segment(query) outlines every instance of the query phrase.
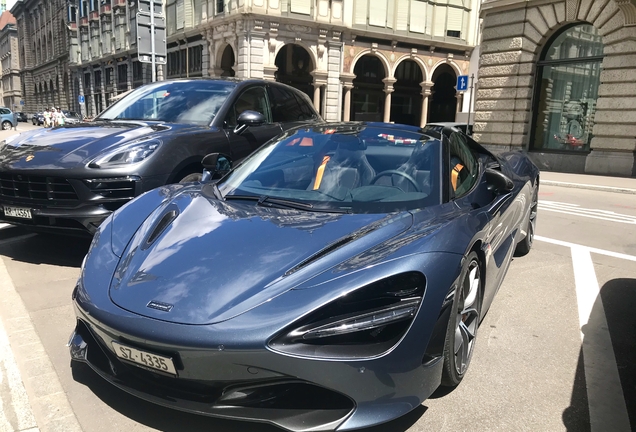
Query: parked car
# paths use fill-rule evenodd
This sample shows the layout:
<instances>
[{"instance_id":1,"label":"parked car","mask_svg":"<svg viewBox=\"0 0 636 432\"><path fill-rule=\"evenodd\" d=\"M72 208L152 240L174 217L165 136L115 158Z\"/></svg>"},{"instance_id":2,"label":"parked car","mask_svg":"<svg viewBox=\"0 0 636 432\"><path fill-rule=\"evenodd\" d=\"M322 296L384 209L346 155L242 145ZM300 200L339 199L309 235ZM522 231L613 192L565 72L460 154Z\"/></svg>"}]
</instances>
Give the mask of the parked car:
<instances>
[{"instance_id":1,"label":"parked car","mask_svg":"<svg viewBox=\"0 0 636 432\"><path fill-rule=\"evenodd\" d=\"M94 237L72 296L78 321L69 343L72 361L86 363L105 380L127 392L160 405L200 414L272 423L291 431L359 429L390 421L418 407L439 386L456 387L465 376L474 350L479 323L487 312L515 253L523 255L531 249L536 219L540 171L522 152L493 155L455 128L422 133L421 128L377 123L336 123L295 128L272 140L219 180L160 187L135 200L109 217ZM226 173L232 157L216 153L205 157L204 166L211 172Z\"/></svg>"},{"instance_id":2,"label":"parked car","mask_svg":"<svg viewBox=\"0 0 636 432\"><path fill-rule=\"evenodd\" d=\"M82 116L76 112L72 111L65 110L61 110L64 115L66 124L74 124L82 122L83 120Z\"/></svg>"},{"instance_id":3,"label":"parked car","mask_svg":"<svg viewBox=\"0 0 636 432\"><path fill-rule=\"evenodd\" d=\"M44 124L44 116L42 112L37 112L39 113L35 113L32 118L32 123L33 125L37 125L39 126Z\"/></svg>"},{"instance_id":4,"label":"parked car","mask_svg":"<svg viewBox=\"0 0 636 432\"><path fill-rule=\"evenodd\" d=\"M0 147L0 204L4 209L0 221L37 228L50 228L92 232L111 212L144 192L166 184L200 179L202 170L201 159L206 154L214 151L225 152L238 162L270 139L294 125L322 123L321 118L306 95L288 86L263 80L240 81L197 79L158 82L137 89L118 101L89 123L67 124L62 127L27 132L5 140Z\"/></svg>"},{"instance_id":5,"label":"parked car","mask_svg":"<svg viewBox=\"0 0 636 432\"><path fill-rule=\"evenodd\" d=\"M13 112L8 108L4 107L0 107L0 124L3 130L9 130L16 126L16 121Z\"/></svg>"},{"instance_id":6,"label":"parked car","mask_svg":"<svg viewBox=\"0 0 636 432\"><path fill-rule=\"evenodd\" d=\"M23 112L17 112L17 117L19 122L26 122L28 121L27 114Z\"/></svg>"}]
</instances>

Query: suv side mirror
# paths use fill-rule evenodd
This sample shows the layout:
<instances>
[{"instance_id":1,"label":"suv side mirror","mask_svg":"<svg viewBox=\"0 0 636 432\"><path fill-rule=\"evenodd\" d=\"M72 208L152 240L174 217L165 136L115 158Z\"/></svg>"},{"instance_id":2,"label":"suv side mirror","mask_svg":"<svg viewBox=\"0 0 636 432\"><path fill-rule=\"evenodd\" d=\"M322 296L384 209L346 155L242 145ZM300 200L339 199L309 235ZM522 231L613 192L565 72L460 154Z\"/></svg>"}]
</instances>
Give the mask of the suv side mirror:
<instances>
[{"instance_id":1,"label":"suv side mirror","mask_svg":"<svg viewBox=\"0 0 636 432\"><path fill-rule=\"evenodd\" d=\"M500 194L512 191L514 187L514 184L511 179L501 172L492 168L486 168L485 173L486 180L489 184L489 188L496 194Z\"/></svg>"},{"instance_id":2,"label":"suv side mirror","mask_svg":"<svg viewBox=\"0 0 636 432\"><path fill-rule=\"evenodd\" d=\"M246 110L239 115L237 119L237 124L233 132L238 135L245 131L248 127L253 126L260 126L266 123L265 116L259 112L250 110Z\"/></svg>"},{"instance_id":3,"label":"suv side mirror","mask_svg":"<svg viewBox=\"0 0 636 432\"><path fill-rule=\"evenodd\" d=\"M225 175L231 170L232 166L232 161L230 157L224 154L220 153L212 153L207 155L203 158L201 163L204 168L204 172L203 174L202 181L210 180L213 176L217 174L221 176Z\"/></svg>"}]
</instances>

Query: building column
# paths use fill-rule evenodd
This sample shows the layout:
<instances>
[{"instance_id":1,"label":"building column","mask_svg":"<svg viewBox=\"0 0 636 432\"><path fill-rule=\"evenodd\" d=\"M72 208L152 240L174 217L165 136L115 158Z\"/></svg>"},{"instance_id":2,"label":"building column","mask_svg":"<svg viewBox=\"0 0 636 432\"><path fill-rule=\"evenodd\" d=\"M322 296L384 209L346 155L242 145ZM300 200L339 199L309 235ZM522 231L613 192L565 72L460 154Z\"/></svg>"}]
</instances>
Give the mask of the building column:
<instances>
[{"instance_id":1,"label":"building column","mask_svg":"<svg viewBox=\"0 0 636 432\"><path fill-rule=\"evenodd\" d=\"M422 89L422 103L421 116L420 127L424 127L427 122L428 114L429 98L432 94L431 89L434 83L430 82L422 82L420 85Z\"/></svg>"},{"instance_id":2,"label":"building column","mask_svg":"<svg viewBox=\"0 0 636 432\"><path fill-rule=\"evenodd\" d=\"M462 112L463 100L463 93L457 92L455 98L456 96L457 102L456 109L456 113L458 113Z\"/></svg>"},{"instance_id":3,"label":"building column","mask_svg":"<svg viewBox=\"0 0 636 432\"><path fill-rule=\"evenodd\" d=\"M314 94L313 99L314 107L318 113L325 117L326 113L321 111L321 90L323 86L327 86L328 80L328 71L323 71L315 70L310 73L313 77Z\"/></svg>"},{"instance_id":4,"label":"building column","mask_svg":"<svg viewBox=\"0 0 636 432\"><path fill-rule=\"evenodd\" d=\"M342 83L344 92L343 98L344 102L343 116L342 121L351 121L351 91L353 88L353 81L356 77L356 74L340 73L340 79Z\"/></svg>"},{"instance_id":5,"label":"building column","mask_svg":"<svg viewBox=\"0 0 636 432\"><path fill-rule=\"evenodd\" d=\"M390 123L391 113L391 95L394 91L393 84L398 80L393 77L388 77L381 80L384 82L385 86L384 90L385 94L384 114L383 121L386 123Z\"/></svg>"}]
</instances>

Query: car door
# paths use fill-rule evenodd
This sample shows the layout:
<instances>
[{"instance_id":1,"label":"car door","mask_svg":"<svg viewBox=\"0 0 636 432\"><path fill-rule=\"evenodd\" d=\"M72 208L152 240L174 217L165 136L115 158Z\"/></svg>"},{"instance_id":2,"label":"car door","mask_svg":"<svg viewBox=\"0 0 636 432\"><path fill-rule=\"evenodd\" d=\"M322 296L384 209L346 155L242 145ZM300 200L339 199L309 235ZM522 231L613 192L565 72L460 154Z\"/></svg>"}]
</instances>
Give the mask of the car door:
<instances>
[{"instance_id":1,"label":"car door","mask_svg":"<svg viewBox=\"0 0 636 432\"><path fill-rule=\"evenodd\" d=\"M467 142L469 138L462 132L456 131L449 134L449 153L450 195L459 208L475 216L479 213L486 214L489 221L488 228L483 246L486 257L486 283L484 291L484 297L487 302L494 296L496 288L505 274L515 247L515 227L514 220L516 212L511 191L494 196L488 190L488 185L481 173L485 168L484 161L480 162L478 157L471 149ZM477 183L481 177L481 184Z\"/></svg>"},{"instance_id":2,"label":"car door","mask_svg":"<svg viewBox=\"0 0 636 432\"><path fill-rule=\"evenodd\" d=\"M226 116L224 127L226 133L230 144L231 156L234 162L239 162L269 140L282 132L281 126L277 123L272 122L270 108L270 104L265 86L252 86L242 91L235 100ZM266 123L260 126L250 126L238 134L234 132L239 115L246 110L250 110L259 112L265 116Z\"/></svg>"}]
</instances>

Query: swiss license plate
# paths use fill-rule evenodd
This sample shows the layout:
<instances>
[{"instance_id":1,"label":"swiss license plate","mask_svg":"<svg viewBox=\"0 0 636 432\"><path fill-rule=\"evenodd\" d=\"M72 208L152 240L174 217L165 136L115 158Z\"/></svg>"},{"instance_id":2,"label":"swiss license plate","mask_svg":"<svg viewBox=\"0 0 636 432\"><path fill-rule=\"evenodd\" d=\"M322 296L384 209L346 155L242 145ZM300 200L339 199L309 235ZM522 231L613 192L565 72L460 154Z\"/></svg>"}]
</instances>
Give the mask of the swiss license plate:
<instances>
[{"instance_id":1,"label":"swiss license plate","mask_svg":"<svg viewBox=\"0 0 636 432\"><path fill-rule=\"evenodd\" d=\"M4 215L8 217L12 217L26 219L32 219L31 209L27 208L20 207L4 206Z\"/></svg>"},{"instance_id":2,"label":"swiss license plate","mask_svg":"<svg viewBox=\"0 0 636 432\"><path fill-rule=\"evenodd\" d=\"M172 358L154 353L140 350L136 348L118 343L119 342L112 341L112 345L115 353L118 357L151 369L175 375L177 374Z\"/></svg>"}]
</instances>

